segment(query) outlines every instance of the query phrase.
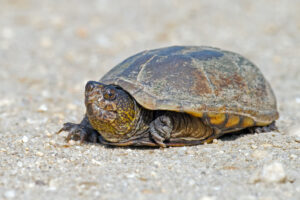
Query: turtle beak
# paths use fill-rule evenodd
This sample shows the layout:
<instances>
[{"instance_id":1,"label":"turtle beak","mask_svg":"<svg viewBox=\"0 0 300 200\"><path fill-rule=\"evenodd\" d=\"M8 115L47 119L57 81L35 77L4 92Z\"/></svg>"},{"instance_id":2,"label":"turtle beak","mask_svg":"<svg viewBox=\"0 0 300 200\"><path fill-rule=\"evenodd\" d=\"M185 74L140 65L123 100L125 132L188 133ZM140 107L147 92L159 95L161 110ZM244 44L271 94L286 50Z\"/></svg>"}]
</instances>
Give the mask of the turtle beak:
<instances>
[{"instance_id":1,"label":"turtle beak","mask_svg":"<svg viewBox=\"0 0 300 200\"><path fill-rule=\"evenodd\" d=\"M94 81L88 81L85 87L85 103L86 105L95 101L102 97L102 89L105 85L101 83Z\"/></svg>"}]
</instances>

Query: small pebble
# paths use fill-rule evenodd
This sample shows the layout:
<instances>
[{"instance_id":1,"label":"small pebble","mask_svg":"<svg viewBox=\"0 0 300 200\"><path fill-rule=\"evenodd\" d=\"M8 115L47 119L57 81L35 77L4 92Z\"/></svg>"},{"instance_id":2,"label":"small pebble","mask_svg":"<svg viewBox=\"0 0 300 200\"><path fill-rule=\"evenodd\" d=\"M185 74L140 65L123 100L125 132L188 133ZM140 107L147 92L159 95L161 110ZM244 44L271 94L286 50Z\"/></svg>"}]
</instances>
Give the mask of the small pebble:
<instances>
[{"instance_id":1,"label":"small pebble","mask_svg":"<svg viewBox=\"0 0 300 200\"><path fill-rule=\"evenodd\" d=\"M263 144L261 146L265 147L263 148L268 148L273 147L273 145L268 143Z\"/></svg>"},{"instance_id":2,"label":"small pebble","mask_svg":"<svg viewBox=\"0 0 300 200\"><path fill-rule=\"evenodd\" d=\"M94 159L91 160L93 164L97 165L101 165L101 162Z\"/></svg>"},{"instance_id":3,"label":"small pebble","mask_svg":"<svg viewBox=\"0 0 300 200\"><path fill-rule=\"evenodd\" d=\"M286 179L286 174L284 170L283 165L280 163L276 162L269 165L265 166L264 167L261 176L261 177L264 182L275 183L281 183L285 181Z\"/></svg>"},{"instance_id":4,"label":"small pebble","mask_svg":"<svg viewBox=\"0 0 300 200\"><path fill-rule=\"evenodd\" d=\"M213 139L213 144L218 144L218 139Z\"/></svg>"},{"instance_id":5,"label":"small pebble","mask_svg":"<svg viewBox=\"0 0 300 200\"><path fill-rule=\"evenodd\" d=\"M36 155L41 157L45 154L43 153L38 151L37 153L36 151Z\"/></svg>"},{"instance_id":6,"label":"small pebble","mask_svg":"<svg viewBox=\"0 0 300 200\"><path fill-rule=\"evenodd\" d=\"M53 135L53 133L51 133L47 130L45 130L45 133L47 137L52 137Z\"/></svg>"},{"instance_id":7,"label":"small pebble","mask_svg":"<svg viewBox=\"0 0 300 200\"><path fill-rule=\"evenodd\" d=\"M14 198L16 195L14 190L9 190L4 193L4 197L9 198Z\"/></svg>"},{"instance_id":8,"label":"small pebble","mask_svg":"<svg viewBox=\"0 0 300 200\"><path fill-rule=\"evenodd\" d=\"M56 141L54 140L50 140L49 143L51 145L55 145L56 143Z\"/></svg>"},{"instance_id":9,"label":"small pebble","mask_svg":"<svg viewBox=\"0 0 300 200\"><path fill-rule=\"evenodd\" d=\"M261 159L266 157L268 153L267 151L257 150L253 151L253 153L251 155L251 157L258 159Z\"/></svg>"},{"instance_id":10,"label":"small pebble","mask_svg":"<svg viewBox=\"0 0 300 200\"><path fill-rule=\"evenodd\" d=\"M133 173L129 174L127 174L126 177L129 178L133 178L137 175Z\"/></svg>"},{"instance_id":11,"label":"small pebble","mask_svg":"<svg viewBox=\"0 0 300 200\"><path fill-rule=\"evenodd\" d=\"M153 165L154 163L154 166L159 167L161 166L161 163L158 161L154 161Z\"/></svg>"},{"instance_id":12,"label":"small pebble","mask_svg":"<svg viewBox=\"0 0 300 200\"><path fill-rule=\"evenodd\" d=\"M70 145L75 145L76 143L76 141L74 140L69 140L68 143Z\"/></svg>"},{"instance_id":13,"label":"small pebble","mask_svg":"<svg viewBox=\"0 0 300 200\"><path fill-rule=\"evenodd\" d=\"M22 142L25 143L27 143L29 140L27 136L23 136L22 138Z\"/></svg>"},{"instance_id":14,"label":"small pebble","mask_svg":"<svg viewBox=\"0 0 300 200\"><path fill-rule=\"evenodd\" d=\"M20 161L18 161L17 164L18 167L22 167L23 165L24 164Z\"/></svg>"},{"instance_id":15,"label":"small pebble","mask_svg":"<svg viewBox=\"0 0 300 200\"><path fill-rule=\"evenodd\" d=\"M28 183L27 186L27 187L31 188L35 187L35 183L31 182L32 183Z\"/></svg>"},{"instance_id":16,"label":"small pebble","mask_svg":"<svg viewBox=\"0 0 300 200\"><path fill-rule=\"evenodd\" d=\"M291 154L290 157L292 159L296 159L297 157L297 155L293 154Z\"/></svg>"},{"instance_id":17,"label":"small pebble","mask_svg":"<svg viewBox=\"0 0 300 200\"><path fill-rule=\"evenodd\" d=\"M35 183L35 185L42 186L47 184L42 180L36 180Z\"/></svg>"},{"instance_id":18,"label":"small pebble","mask_svg":"<svg viewBox=\"0 0 300 200\"><path fill-rule=\"evenodd\" d=\"M258 182L273 183L283 183L286 181L287 177L284 169L282 164L278 162L273 162L273 163L266 165L264 165L261 171L255 173L253 177L252 175L250 182L254 183Z\"/></svg>"},{"instance_id":19,"label":"small pebble","mask_svg":"<svg viewBox=\"0 0 300 200\"><path fill-rule=\"evenodd\" d=\"M40 46L44 48L48 48L52 46L52 40L50 38L46 37L42 37L40 40Z\"/></svg>"},{"instance_id":20,"label":"small pebble","mask_svg":"<svg viewBox=\"0 0 300 200\"><path fill-rule=\"evenodd\" d=\"M157 176L156 172L152 171L150 172L151 176L156 177Z\"/></svg>"},{"instance_id":21,"label":"small pebble","mask_svg":"<svg viewBox=\"0 0 300 200\"><path fill-rule=\"evenodd\" d=\"M38 109L39 112L46 112L48 109L48 107L44 104L42 104Z\"/></svg>"}]
</instances>

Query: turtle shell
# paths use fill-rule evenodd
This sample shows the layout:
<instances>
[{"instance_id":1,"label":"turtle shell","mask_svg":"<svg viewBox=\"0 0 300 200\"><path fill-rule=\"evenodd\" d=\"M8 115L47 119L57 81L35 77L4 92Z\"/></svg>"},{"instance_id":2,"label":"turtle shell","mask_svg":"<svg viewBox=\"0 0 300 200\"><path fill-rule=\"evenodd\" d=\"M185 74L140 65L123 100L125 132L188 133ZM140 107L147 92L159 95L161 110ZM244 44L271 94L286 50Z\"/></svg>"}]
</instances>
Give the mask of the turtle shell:
<instances>
[{"instance_id":1,"label":"turtle shell","mask_svg":"<svg viewBox=\"0 0 300 200\"><path fill-rule=\"evenodd\" d=\"M128 92L140 105L147 109L154 110L166 110L187 113L197 117L201 117L205 114L218 114L222 113L249 117L256 122L263 124L268 124L277 119L278 115L275 96L270 86L258 68L250 61L239 54L215 48L203 46L173 46L157 49L144 51L126 59L104 75L100 82L107 84L118 85Z\"/></svg>"}]
</instances>

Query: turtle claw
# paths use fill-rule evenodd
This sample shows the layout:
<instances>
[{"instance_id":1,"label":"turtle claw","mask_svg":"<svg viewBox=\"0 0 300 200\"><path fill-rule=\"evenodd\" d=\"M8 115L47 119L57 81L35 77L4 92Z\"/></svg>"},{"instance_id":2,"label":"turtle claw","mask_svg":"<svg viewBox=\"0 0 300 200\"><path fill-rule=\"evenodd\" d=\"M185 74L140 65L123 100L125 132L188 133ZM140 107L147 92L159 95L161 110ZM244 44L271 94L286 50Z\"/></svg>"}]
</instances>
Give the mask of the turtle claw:
<instances>
[{"instance_id":1,"label":"turtle claw","mask_svg":"<svg viewBox=\"0 0 300 200\"><path fill-rule=\"evenodd\" d=\"M166 147L168 146L164 143L165 138L161 137L157 132L152 130L151 133L151 135L153 139L155 142L156 143L161 147L165 148Z\"/></svg>"},{"instance_id":2,"label":"turtle claw","mask_svg":"<svg viewBox=\"0 0 300 200\"><path fill-rule=\"evenodd\" d=\"M169 116L164 115L157 117L150 125L150 131L152 138L159 146L164 148L168 146L163 142L170 139L170 135L173 128L173 125Z\"/></svg>"},{"instance_id":3,"label":"turtle claw","mask_svg":"<svg viewBox=\"0 0 300 200\"><path fill-rule=\"evenodd\" d=\"M68 134L65 140L68 142L71 140L80 140L80 142L81 144L85 142L91 142L96 143L97 141L97 137L98 133L93 130L86 127L80 124L70 123L65 123L63 126L57 133L58 134L64 131L67 132L68 132Z\"/></svg>"}]
</instances>

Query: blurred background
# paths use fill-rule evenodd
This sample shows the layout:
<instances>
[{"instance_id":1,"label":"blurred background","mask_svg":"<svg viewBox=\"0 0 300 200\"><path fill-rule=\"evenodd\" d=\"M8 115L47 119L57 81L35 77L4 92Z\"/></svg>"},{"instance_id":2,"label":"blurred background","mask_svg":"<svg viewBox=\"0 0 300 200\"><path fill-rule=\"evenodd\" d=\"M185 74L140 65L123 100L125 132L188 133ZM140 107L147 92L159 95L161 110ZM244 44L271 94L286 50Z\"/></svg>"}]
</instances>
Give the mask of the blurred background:
<instances>
[{"instance_id":1,"label":"blurred background","mask_svg":"<svg viewBox=\"0 0 300 200\"><path fill-rule=\"evenodd\" d=\"M67 1L57 0L0 0L0 77L1 83L0 94L5 97L3 104L8 104L9 99L26 102L28 108L43 104L47 99L53 107L57 102L66 101L73 105L74 110L80 109L83 113L82 92L87 80L98 80L111 68L132 54L148 49L174 45L204 45L213 46L239 53L247 57L258 65L272 85L279 100L279 105L286 101L286 110L294 110L296 101L300 103L299 83L292 80L299 80L300 28L300 1L268 0L257 2L249 0L240 1L236 0L230 1L192 0L188 1L176 0L141 1L127 0L92 0L88 1L74 0ZM58 107L56 111L66 111ZM54 111L56 107L48 110Z\"/></svg>"},{"instance_id":2,"label":"blurred background","mask_svg":"<svg viewBox=\"0 0 300 200\"><path fill-rule=\"evenodd\" d=\"M78 122L85 111L83 100L83 92L85 84L88 80L98 80L111 68L129 56L143 50L175 45L203 45L212 46L240 53L256 63L271 84L277 97L279 110L281 117L277 124L284 135L289 133L289 127L299 124L300 114L300 5L300 0L264 0L260 1L246 0L200 0L154 0L150 1L130 0L6 0L0 0L0 133L3 138L0 142L2 157L2 169L12 173L9 166L14 166L16 162L13 158L8 156L7 152L19 152L21 157L24 149L15 143L16 139L28 138L32 147L42 152L45 145L42 141L49 142L49 137L60 128L62 123L68 121ZM23 187L26 183L19 177L0 180L0 186L7 185ZM5 198L15 195L4 193ZM290 191L295 191L291 185L291 189L284 189ZM63 142L62 137L55 139ZM44 165L50 165L47 160Z\"/></svg>"}]
</instances>

